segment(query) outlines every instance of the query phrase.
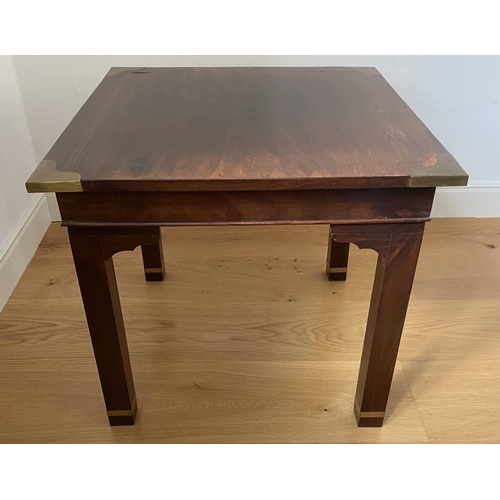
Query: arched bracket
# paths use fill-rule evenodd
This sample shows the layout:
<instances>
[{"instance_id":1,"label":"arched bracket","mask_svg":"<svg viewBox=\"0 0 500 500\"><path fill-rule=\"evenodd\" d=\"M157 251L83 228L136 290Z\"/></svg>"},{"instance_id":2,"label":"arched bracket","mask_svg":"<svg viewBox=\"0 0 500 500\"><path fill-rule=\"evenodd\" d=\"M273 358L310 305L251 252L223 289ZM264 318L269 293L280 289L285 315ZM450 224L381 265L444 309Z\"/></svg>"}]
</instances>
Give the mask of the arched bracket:
<instances>
[{"instance_id":1,"label":"arched bracket","mask_svg":"<svg viewBox=\"0 0 500 500\"><path fill-rule=\"evenodd\" d=\"M133 227L131 228L106 228L105 232L101 237L104 256L106 260L115 254L122 251L132 251L140 245L155 245L161 238L159 227Z\"/></svg>"},{"instance_id":2,"label":"arched bracket","mask_svg":"<svg viewBox=\"0 0 500 500\"><path fill-rule=\"evenodd\" d=\"M330 237L335 241L341 243L353 243L361 249L373 249L380 255L387 259L391 251L391 243L395 234L410 234L423 232L424 228L424 223L394 223L390 224L364 224L342 225L330 225Z\"/></svg>"},{"instance_id":3,"label":"arched bracket","mask_svg":"<svg viewBox=\"0 0 500 500\"><path fill-rule=\"evenodd\" d=\"M115 254L122 251L132 251L140 245L142 248L142 254L146 279L148 281L162 281L165 273L161 237L161 230L159 226L117 227L85 227L77 226L68 228L69 234L76 236L91 236L99 239L103 257L105 261L109 260Z\"/></svg>"}]
</instances>

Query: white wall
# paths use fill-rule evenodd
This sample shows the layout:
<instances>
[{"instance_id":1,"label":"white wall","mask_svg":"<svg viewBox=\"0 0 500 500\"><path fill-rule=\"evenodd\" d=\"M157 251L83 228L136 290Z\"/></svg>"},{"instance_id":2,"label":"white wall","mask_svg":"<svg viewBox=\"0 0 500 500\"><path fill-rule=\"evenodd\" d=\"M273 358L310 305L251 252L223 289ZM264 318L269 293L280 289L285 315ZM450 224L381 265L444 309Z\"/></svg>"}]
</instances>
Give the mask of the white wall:
<instances>
[{"instance_id":1,"label":"white wall","mask_svg":"<svg viewBox=\"0 0 500 500\"><path fill-rule=\"evenodd\" d=\"M36 249L48 226L50 219L45 197L27 194L24 184L36 165L34 152L23 108L12 60L11 56L0 56L0 311L2 308Z\"/></svg>"},{"instance_id":2,"label":"white wall","mask_svg":"<svg viewBox=\"0 0 500 500\"><path fill-rule=\"evenodd\" d=\"M10 56L0 56L0 136L1 140L0 157L0 249L4 247L10 235L26 211L35 199L25 191L24 184L36 164L30 137L15 76L14 69Z\"/></svg>"}]
</instances>

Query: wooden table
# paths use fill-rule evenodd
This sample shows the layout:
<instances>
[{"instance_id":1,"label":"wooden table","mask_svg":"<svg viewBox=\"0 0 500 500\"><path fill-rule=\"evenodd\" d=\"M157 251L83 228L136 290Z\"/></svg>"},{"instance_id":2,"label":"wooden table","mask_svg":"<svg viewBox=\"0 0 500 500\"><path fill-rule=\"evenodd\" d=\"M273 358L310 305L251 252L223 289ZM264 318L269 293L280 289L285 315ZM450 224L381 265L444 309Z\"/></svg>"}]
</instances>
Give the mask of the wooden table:
<instances>
[{"instance_id":1,"label":"wooden table","mask_svg":"<svg viewBox=\"0 0 500 500\"><path fill-rule=\"evenodd\" d=\"M160 225L330 224L326 272L329 280L346 280L349 242L379 253L353 410L359 426L382 426L424 228L430 214L436 186L466 185L469 176L374 68L352 67L319 68L112 68L27 181L28 192L56 192L63 223L67 227L110 424L126 426L135 422L137 405L112 255L141 245L146 281L161 281L165 277Z\"/></svg>"}]
</instances>

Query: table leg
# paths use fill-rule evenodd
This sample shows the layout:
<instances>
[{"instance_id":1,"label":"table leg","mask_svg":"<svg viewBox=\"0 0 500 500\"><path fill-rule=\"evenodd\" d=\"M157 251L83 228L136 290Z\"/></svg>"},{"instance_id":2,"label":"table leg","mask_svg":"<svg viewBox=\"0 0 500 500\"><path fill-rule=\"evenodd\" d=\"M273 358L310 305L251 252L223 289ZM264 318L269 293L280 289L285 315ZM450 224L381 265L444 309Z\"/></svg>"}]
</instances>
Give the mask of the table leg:
<instances>
[{"instance_id":1,"label":"table leg","mask_svg":"<svg viewBox=\"0 0 500 500\"><path fill-rule=\"evenodd\" d=\"M114 253L124 250L132 250L140 245L155 245L158 241L158 228L103 228L69 227L68 231L75 265L93 347L110 425L134 425L137 410L136 399L125 332L112 257Z\"/></svg>"},{"instance_id":2,"label":"table leg","mask_svg":"<svg viewBox=\"0 0 500 500\"><path fill-rule=\"evenodd\" d=\"M355 398L354 410L358 426L363 427L378 427L382 426L407 309L423 234L424 223L409 224L346 226L336 226L333 230L333 237L342 241L350 241L363 248L373 248L379 253L370 307Z\"/></svg>"},{"instance_id":3,"label":"table leg","mask_svg":"<svg viewBox=\"0 0 500 500\"><path fill-rule=\"evenodd\" d=\"M164 281L165 271L161 234L161 232L157 243L150 245L142 245L141 247L146 281Z\"/></svg>"},{"instance_id":4,"label":"table leg","mask_svg":"<svg viewBox=\"0 0 500 500\"><path fill-rule=\"evenodd\" d=\"M326 274L329 281L346 281L349 250L349 243L338 242L333 239L331 233L331 228L330 226L328 237L328 248L326 266Z\"/></svg>"}]
</instances>

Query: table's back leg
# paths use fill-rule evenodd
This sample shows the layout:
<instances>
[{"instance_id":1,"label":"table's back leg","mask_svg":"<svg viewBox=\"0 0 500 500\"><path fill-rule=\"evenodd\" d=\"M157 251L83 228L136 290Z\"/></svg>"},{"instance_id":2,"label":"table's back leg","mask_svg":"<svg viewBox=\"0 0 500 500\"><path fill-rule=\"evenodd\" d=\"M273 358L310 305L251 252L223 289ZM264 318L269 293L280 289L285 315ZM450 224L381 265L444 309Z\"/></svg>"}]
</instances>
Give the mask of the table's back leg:
<instances>
[{"instance_id":1,"label":"table's back leg","mask_svg":"<svg viewBox=\"0 0 500 500\"><path fill-rule=\"evenodd\" d=\"M137 409L135 393L122 315L112 257L106 258L102 234L92 234L92 230L87 231L69 228L69 234L72 251L87 320L110 425L133 425Z\"/></svg>"},{"instance_id":2,"label":"table's back leg","mask_svg":"<svg viewBox=\"0 0 500 500\"><path fill-rule=\"evenodd\" d=\"M338 242L333 239L331 233L331 227L328 233L328 247L326 265L326 274L329 281L346 281L347 275L347 270L349 251L349 242Z\"/></svg>"},{"instance_id":3,"label":"table's back leg","mask_svg":"<svg viewBox=\"0 0 500 500\"><path fill-rule=\"evenodd\" d=\"M162 242L160 228L157 229L160 233L158 241L152 245L142 245L141 247L146 281L164 281L165 271Z\"/></svg>"},{"instance_id":4,"label":"table's back leg","mask_svg":"<svg viewBox=\"0 0 500 500\"><path fill-rule=\"evenodd\" d=\"M424 223L412 224L374 225L370 227L364 226L336 227L334 237L344 241L350 241L363 248L373 248L379 253L361 361L355 400L355 415L359 426L368 427L378 427L382 426L409 300L423 234Z\"/></svg>"}]
</instances>

